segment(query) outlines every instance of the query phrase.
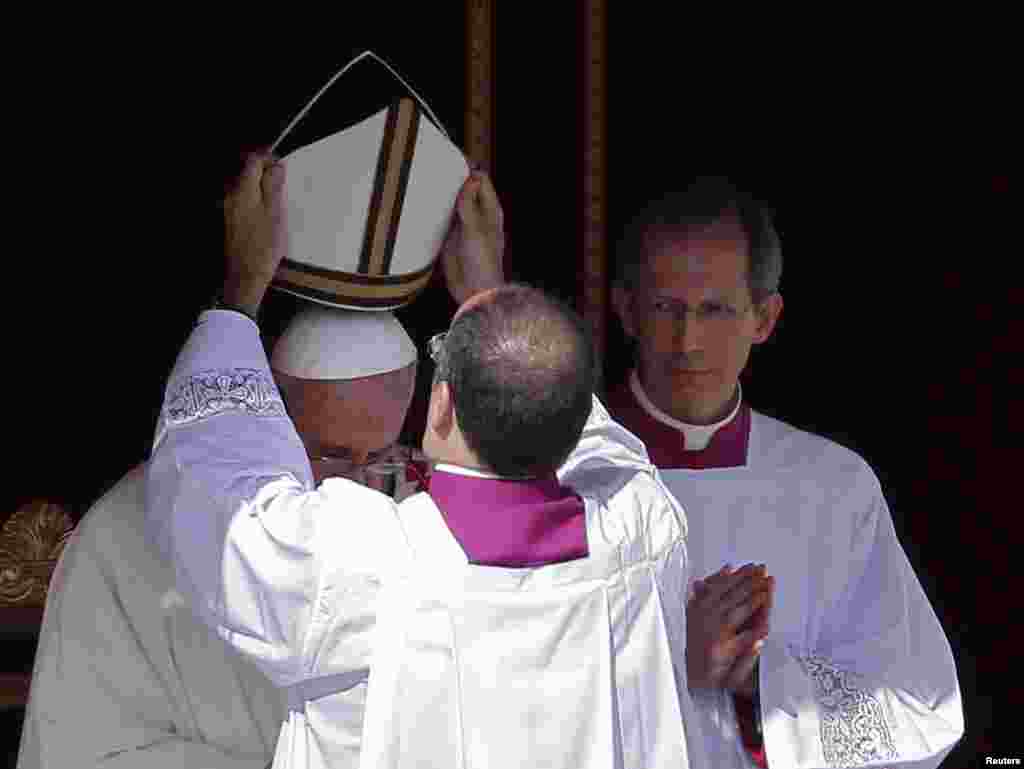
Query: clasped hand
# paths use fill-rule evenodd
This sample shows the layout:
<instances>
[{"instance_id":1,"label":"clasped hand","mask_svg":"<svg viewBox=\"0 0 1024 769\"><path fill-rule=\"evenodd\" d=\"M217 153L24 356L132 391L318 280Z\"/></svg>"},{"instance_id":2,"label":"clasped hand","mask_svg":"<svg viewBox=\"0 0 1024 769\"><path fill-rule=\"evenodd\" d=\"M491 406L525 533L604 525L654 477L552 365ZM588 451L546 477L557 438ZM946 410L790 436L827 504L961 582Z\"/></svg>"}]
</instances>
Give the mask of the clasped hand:
<instances>
[{"instance_id":1,"label":"clasped hand","mask_svg":"<svg viewBox=\"0 0 1024 769\"><path fill-rule=\"evenodd\" d=\"M764 565L750 564L734 571L727 566L704 579L695 581L694 591L687 604L687 672L690 689L722 688L749 697L753 695L755 666L769 628L769 617L773 600L774 578L769 576Z\"/></svg>"}]
</instances>

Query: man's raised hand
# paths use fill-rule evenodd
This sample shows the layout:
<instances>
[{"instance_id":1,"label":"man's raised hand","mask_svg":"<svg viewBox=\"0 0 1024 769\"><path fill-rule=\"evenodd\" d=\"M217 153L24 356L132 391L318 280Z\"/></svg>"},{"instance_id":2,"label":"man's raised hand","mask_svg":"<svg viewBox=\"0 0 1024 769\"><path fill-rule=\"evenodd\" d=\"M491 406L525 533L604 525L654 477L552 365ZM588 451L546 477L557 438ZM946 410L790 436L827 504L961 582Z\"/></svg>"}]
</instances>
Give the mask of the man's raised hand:
<instances>
[{"instance_id":1,"label":"man's raised hand","mask_svg":"<svg viewBox=\"0 0 1024 769\"><path fill-rule=\"evenodd\" d=\"M441 259L447 286L456 303L460 305L475 294L499 286L504 282L503 259L505 244L502 210L494 187L488 175L475 170L467 179L459 193L451 229L441 251Z\"/></svg>"},{"instance_id":2,"label":"man's raised hand","mask_svg":"<svg viewBox=\"0 0 1024 769\"><path fill-rule=\"evenodd\" d=\"M247 158L241 175L224 199L225 251L226 268L223 295L225 303L237 306L255 317L268 286L286 252L286 230L284 196L285 172L284 165L268 153L252 153Z\"/></svg>"}]
</instances>

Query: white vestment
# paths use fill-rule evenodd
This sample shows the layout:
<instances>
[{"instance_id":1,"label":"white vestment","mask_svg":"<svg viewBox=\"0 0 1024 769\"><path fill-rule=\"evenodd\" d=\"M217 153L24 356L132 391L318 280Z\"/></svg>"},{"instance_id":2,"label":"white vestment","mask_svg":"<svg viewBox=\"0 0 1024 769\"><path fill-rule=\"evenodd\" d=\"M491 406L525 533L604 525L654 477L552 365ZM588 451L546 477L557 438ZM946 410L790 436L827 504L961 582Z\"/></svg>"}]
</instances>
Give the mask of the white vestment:
<instances>
[{"instance_id":1,"label":"white vestment","mask_svg":"<svg viewBox=\"0 0 1024 769\"><path fill-rule=\"evenodd\" d=\"M575 769L704 765L683 663L685 632L684 591L688 574L683 511L671 500L638 441L609 418L597 399L582 440L560 475L585 500L587 558L522 569L470 565L430 497L421 493L397 505L388 497L344 479L329 479L315 489L305 452L274 388L254 324L235 312L205 312L172 372L148 476L148 532L175 560L179 588L214 630L289 691L290 712L279 738L274 767L442 767L446 769L545 766Z\"/></svg>"},{"instance_id":2,"label":"white vestment","mask_svg":"<svg viewBox=\"0 0 1024 769\"><path fill-rule=\"evenodd\" d=\"M653 445L667 443L666 433L651 422L644 423L633 408L638 405L660 425L672 422L637 394L633 380L633 404L621 399L613 413L648 443L663 478L688 514L692 578L703 578L725 564L765 563L776 581L770 628L760 659L760 698L765 748L769 767L816 769L820 767L937 767L963 734L964 720L956 670L949 642L899 542L877 476L859 455L833 442L753 411L734 415L750 428L727 439L747 440L736 467L708 467L696 451L690 455L707 469L667 469ZM740 742L732 697L721 691L695 693L711 764L719 769L754 766ZM675 431L680 448L684 436Z\"/></svg>"},{"instance_id":3,"label":"white vestment","mask_svg":"<svg viewBox=\"0 0 1024 769\"><path fill-rule=\"evenodd\" d=\"M40 635L17 769L70 769L80 767L140 769L262 769L269 766L285 706L281 692L250 662L243 659L196 618L174 587L173 570L143 535L144 472L142 466L129 473L85 515L65 548L50 586Z\"/></svg>"}]
</instances>

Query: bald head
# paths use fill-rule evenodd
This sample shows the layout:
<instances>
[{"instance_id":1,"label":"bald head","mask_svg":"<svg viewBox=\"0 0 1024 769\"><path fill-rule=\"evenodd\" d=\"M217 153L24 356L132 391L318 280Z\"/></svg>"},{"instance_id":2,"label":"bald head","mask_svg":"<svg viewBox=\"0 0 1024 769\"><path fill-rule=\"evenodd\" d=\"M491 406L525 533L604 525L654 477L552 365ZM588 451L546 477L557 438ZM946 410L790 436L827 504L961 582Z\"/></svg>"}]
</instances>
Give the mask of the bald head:
<instances>
[{"instance_id":1,"label":"bald head","mask_svg":"<svg viewBox=\"0 0 1024 769\"><path fill-rule=\"evenodd\" d=\"M592 346L579 318L568 308L537 289L511 283L465 306L455 319L445 341L445 377L451 389L457 422L467 444L485 465L502 475L541 475L559 468L576 444L591 408L595 374Z\"/></svg>"}]
</instances>

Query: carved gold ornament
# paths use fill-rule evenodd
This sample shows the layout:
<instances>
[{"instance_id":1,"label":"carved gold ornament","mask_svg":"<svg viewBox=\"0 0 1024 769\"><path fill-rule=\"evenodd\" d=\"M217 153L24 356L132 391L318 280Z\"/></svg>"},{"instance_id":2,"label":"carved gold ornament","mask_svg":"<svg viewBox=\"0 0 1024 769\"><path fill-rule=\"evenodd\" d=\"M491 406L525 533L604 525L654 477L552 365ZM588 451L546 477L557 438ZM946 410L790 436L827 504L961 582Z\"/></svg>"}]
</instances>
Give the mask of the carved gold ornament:
<instances>
[{"instance_id":1,"label":"carved gold ornament","mask_svg":"<svg viewBox=\"0 0 1024 769\"><path fill-rule=\"evenodd\" d=\"M45 603L47 588L58 559L73 530L74 522L61 506L48 500L32 500L12 515L0 528L0 606L42 607Z\"/></svg>"}]
</instances>

